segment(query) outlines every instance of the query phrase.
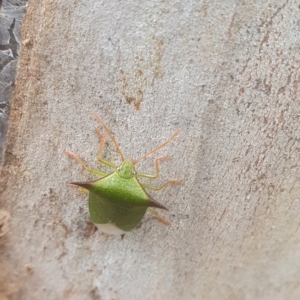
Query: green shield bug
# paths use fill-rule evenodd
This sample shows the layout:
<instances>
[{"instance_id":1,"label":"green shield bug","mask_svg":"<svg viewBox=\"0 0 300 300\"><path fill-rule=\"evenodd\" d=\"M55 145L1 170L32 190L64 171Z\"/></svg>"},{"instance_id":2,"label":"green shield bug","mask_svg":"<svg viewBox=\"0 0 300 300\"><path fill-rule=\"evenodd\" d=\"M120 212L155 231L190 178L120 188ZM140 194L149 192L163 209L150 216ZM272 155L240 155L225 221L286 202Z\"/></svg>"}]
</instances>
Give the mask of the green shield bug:
<instances>
[{"instance_id":1,"label":"green shield bug","mask_svg":"<svg viewBox=\"0 0 300 300\"><path fill-rule=\"evenodd\" d=\"M142 160L152 154L166 145L178 135L179 129L165 142L133 161L131 158L125 159L123 154L118 144L109 129L97 114L93 113L94 116L101 125L114 144L122 160L120 167L100 156L106 139L99 129L95 128L95 131L100 139L100 144L97 153L97 160L101 163L113 169L113 173L107 174L104 172L87 167L83 160L73 153L65 150L63 152L76 160L80 164L89 172L102 177L94 181L84 182L73 182L69 184L78 186L89 192L89 206L90 218L100 231L111 234L123 234L133 229L140 221L148 209L151 212L156 216L156 218L165 224L169 223L158 214L154 208L168 209L166 207L153 199L145 190L145 188L155 190L159 190L169 184L174 183L180 183L182 180L174 179L169 179L159 187L138 182L138 177L153 179L157 178L159 174L158 162L169 156L167 155L158 157L154 159L154 164L155 174L151 174L139 173L135 171L135 165Z\"/></svg>"}]
</instances>

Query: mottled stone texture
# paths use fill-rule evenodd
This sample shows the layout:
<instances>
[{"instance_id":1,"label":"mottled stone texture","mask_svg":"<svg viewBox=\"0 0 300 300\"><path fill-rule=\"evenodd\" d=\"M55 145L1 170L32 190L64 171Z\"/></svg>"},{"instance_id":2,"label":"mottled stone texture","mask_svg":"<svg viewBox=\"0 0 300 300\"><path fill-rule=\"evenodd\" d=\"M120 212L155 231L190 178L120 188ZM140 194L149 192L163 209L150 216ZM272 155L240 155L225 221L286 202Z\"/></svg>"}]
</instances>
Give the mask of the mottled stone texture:
<instances>
[{"instance_id":1,"label":"mottled stone texture","mask_svg":"<svg viewBox=\"0 0 300 300\"><path fill-rule=\"evenodd\" d=\"M27 0L0 0L0 168L3 160L3 153L7 128L9 109L9 100L11 99L13 90L15 85L15 79L19 47L20 45L20 28L23 14L26 6Z\"/></svg>"},{"instance_id":2,"label":"mottled stone texture","mask_svg":"<svg viewBox=\"0 0 300 300\"><path fill-rule=\"evenodd\" d=\"M112 1L79 0L75 1L48 0L44 1L30 1L22 30L22 49L20 54L16 89L12 104L7 144L1 178L1 208L10 214L8 231L1 241L1 279L4 283L3 296L12 299L126 299L206 299L300 299L300 217L299 145L300 139L300 97L298 88L300 77L300 14L299 1L148 1L144 0ZM101 168L96 159L98 139L92 128L99 125L91 114L94 110L108 123L125 155L136 158L169 137L177 128L182 129L179 137L156 155L170 154L170 158L162 162L158 184L168 178L183 178L184 182L157 192L149 191L152 196L170 209L162 215L172 223L166 227L148 214L139 227L124 237L103 235L88 223L87 196L68 186L67 182L96 178L62 153L65 148L80 155L92 167ZM103 156L119 163L118 155L109 141ZM153 172L152 158L136 166L138 171Z\"/></svg>"}]
</instances>

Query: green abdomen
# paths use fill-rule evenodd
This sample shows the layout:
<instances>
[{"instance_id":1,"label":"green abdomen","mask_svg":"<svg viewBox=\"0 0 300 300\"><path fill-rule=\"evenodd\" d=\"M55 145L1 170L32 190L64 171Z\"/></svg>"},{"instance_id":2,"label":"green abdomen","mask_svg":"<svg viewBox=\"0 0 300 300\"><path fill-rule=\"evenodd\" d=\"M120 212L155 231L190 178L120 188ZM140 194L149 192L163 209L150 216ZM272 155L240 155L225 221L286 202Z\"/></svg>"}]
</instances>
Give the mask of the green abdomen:
<instances>
[{"instance_id":1,"label":"green abdomen","mask_svg":"<svg viewBox=\"0 0 300 300\"><path fill-rule=\"evenodd\" d=\"M130 231L137 225L146 212L148 205L148 197L140 185L136 178L125 179L121 178L115 173L94 182L89 193L89 208L91 221L95 223L105 224L110 222L116 224L117 227L125 231Z\"/></svg>"}]
</instances>

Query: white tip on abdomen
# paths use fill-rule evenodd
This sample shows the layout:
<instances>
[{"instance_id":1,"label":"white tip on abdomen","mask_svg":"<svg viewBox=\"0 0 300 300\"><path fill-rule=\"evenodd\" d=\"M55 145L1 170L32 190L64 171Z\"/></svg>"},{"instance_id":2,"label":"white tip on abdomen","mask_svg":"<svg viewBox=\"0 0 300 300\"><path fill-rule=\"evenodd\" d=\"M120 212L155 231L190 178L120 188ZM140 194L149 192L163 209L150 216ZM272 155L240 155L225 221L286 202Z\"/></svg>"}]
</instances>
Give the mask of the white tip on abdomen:
<instances>
[{"instance_id":1,"label":"white tip on abdomen","mask_svg":"<svg viewBox=\"0 0 300 300\"><path fill-rule=\"evenodd\" d=\"M96 227L97 227L99 231L109 234L120 235L125 234L126 232L119 228L113 223L101 224L96 224L94 223Z\"/></svg>"}]
</instances>

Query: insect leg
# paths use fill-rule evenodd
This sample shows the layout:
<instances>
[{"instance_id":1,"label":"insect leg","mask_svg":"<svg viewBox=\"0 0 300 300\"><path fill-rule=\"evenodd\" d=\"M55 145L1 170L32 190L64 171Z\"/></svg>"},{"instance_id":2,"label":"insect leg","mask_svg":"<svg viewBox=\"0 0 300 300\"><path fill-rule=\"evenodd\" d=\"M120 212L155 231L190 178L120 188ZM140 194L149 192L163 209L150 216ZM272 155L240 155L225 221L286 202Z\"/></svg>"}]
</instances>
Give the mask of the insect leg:
<instances>
[{"instance_id":1,"label":"insect leg","mask_svg":"<svg viewBox=\"0 0 300 300\"><path fill-rule=\"evenodd\" d=\"M159 190L166 186L166 185L174 183L181 183L182 181L183 180L173 179L168 179L165 183L160 186L156 186L145 184L141 184L142 187L154 190Z\"/></svg>"},{"instance_id":2,"label":"insect leg","mask_svg":"<svg viewBox=\"0 0 300 300\"><path fill-rule=\"evenodd\" d=\"M111 139L115 146L117 151L121 157L122 163L124 160L124 156L116 140L113 136L109 129L101 119L96 113L93 113L93 115L96 119L102 126L108 135Z\"/></svg>"},{"instance_id":3,"label":"insect leg","mask_svg":"<svg viewBox=\"0 0 300 300\"><path fill-rule=\"evenodd\" d=\"M101 171L92 169L86 166L86 165L81 158L80 158L75 154L71 152L64 150L63 151L64 153L68 155L72 158L74 159L88 171L88 172L102 176L106 176L107 174Z\"/></svg>"},{"instance_id":4,"label":"insect leg","mask_svg":"<svg viewBox=\"0 0 300 300\"><path fill-rule=\"evenodd\" d=\"M101 133L99 129L95 128L95 132L96 132L100 139L100 143L99 148L97 152L97 160L102 163L114 169L118 168L117 167L116 165L111 162L108 161L102 158L101 155L102 150L105 143L105 138L102 133Z\"/></svg>"},{"instance_id":5,"label":"insect leg","mask_svg":"<svg viewBox=\"0 0 300 300\"><path fill-rule=\"evenodd\" d=\"M159 170L158 161L159 161L168 157L169 157L169 155L165 155L165 156L158 157L154 159L154 164L155 172L152 176L152 174L139 173L136 174L137 177L144 177L152 179L157 178L159 175Z\"/></svg>"},{"instance_id":6,"label":"insect leg","mask_svg":"<svg viewBox=\"0 0 300 300\"><path fill-rule=\"evenodd\" d=\"M179 130L177 130L177 131L173 133L173 134L168 140L157 147L148 152L142 156L135 160L134 161L134 165L138 163L140 161L147 157L153 153L157 151L165 146L170 142L179 134Z\"/></svg>"},{"instance_id":7,"label":"insect leg","mask_svg":"<svg viewBox=\"0 0 300 300\"><path fill-rule=\"evenodd\" d=\"M170 222L158 214L158 213L154 208L150 207L148 209L157 219L159 221L165 225L170 225Z\"/></svg>"}]
</instances>

